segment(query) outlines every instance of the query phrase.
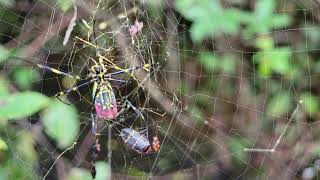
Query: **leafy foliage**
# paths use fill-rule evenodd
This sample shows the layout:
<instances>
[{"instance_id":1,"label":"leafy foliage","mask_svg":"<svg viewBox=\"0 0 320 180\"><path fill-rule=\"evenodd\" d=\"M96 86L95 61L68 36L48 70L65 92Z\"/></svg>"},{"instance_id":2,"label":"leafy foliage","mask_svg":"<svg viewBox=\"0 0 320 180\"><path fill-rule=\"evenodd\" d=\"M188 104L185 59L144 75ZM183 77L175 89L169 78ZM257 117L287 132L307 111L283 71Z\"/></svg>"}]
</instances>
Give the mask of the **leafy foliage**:
<instances>
[{"instance_id":1,"label":"leafy foliage","mask_svg":"<svg viewBox=\"0 0 320 180\"><path fill-rule=\"evenodd\" d=\"M15 143L16 149L19 155L20 154L22 158L23 159L27 161L34 162L38 159L38 155L34 148L35 141L33 140L35 139L31 133L29 132L24 131L19 134L19 135L16 142Z\"/></svg>"},{"instance_id":2,"label":"leafy foliage","mask_svg":"<svg viewBox=\"0 0 320 180\"><path fill-rule=\"evenodd\" d=\"M290 49L288 48L275 48L268 52L258 52L255 57L257 62L259 65L258 69L261 76L268 76L272 74L272 72L276 72L285 75L290 75L291 70L289 60L291 53Z\"/></svg>"},{"instance_id":3,"label":"leafy foliage","mask_svg":"<svg viewBox=\"0 0 320 180\"><path fill-rule=\"evenodd\" d=\"M304 93L306 94L302 94L300 99L304 102L303 103L304 108L306 111L307 112L312 115L316 115L319 111L319 98L316 96L309 93Z\"/></svg>"},{"instance_id":4,"label":"leafy foliage","mask_svg":"<svg viewBox=\"0 0 320 180\"><path fill-rule=\"evenodd\" d=\"M59 147L64 148L65 148L73 144L79 132L79 125L80 123L77 117L78 114L75 108L72 106L67 105L57 100L53 101L55 102L52 102L46 111L43 112L43 114L42 118L46 133L58 142Z\"/></svg>"},{"instance_id":5,"label":"leafy foliage","mask_svg":"<svg viewBox=\"0 0 320 180\"><path fill-rule=\"evenodd\" d=\"M255 10L252 14L245 11L233 8L223 8L219 2L220 1L202 0L204 1L190 0L176 0L176 6L177 10L189 20L193 21L191 29L191 36L193 40L197 42L211 36L215 36L222 35L222 33L233 35L239 32L240 26L242 24L248 25L247 26L243 34L248 38L256 33L260 34L269 32L272 28L281 28L289 25L290 21L289 15L281 14L279 15L274 13L276 3L275 0L259 0L256 4Z\"/></svg>"},{"instance_id":6,"label":"leafy foliage","mask_svg":"<svg viewBox=\"0 0 320 180\"><path fill-rule=\"evenodd\" d=\"M173 6L168 2L157 0L128 2L139 8L143 3L143 13L135 12L135 17L128 17L124 20L123 14L129 14L126 8L119 20L120 24L135 19L142 20L146 27L140 37L136 37L129 46L137 45L144 60L150 58L143 54L150 50L152 59L161 61L164 65L156 84L163 86L159 90L178 104L177 112L168 122L164 120L169 113L152 123L161 122L160 132L166 132L166 141L161 150L165 153L165 157L157 154L157 170L164 172L175 171L174 167L185 168L195 164L201 166L204 158L207 162L218 159L221 166L236 175L239 168L246 166L245 175L258 177L272 168L265 168L259 155L247 153L242 149L253 146L271 147L267 143L283 132L286 121L273 121L278 118L288 118L297 102L303 101L296 118L303 123L290 123L279 148L279 154L284 149L293 154L298 154L293 158L299 158L299 153L304 151L313 152L314 158L318 158L320 148L316 144L319 133L315 123L309 126L309 122L316 122L319 118L319 83L320 63L319 58L320 36L319 23L311 1L292 1L258 0L254 1L234 0L225 1L213 0L175 0ZM34 66L26 65L16 59L25 47L33 47L32 41L38 37L23 38L24 33L36 33L47 26L41 23L49 21L49 31L56 17L52 18L49 14L26 12L14 6L16 1L2 0L0 4L0 39L3 44L0 47L0 117L0 179L38 179L38 167L43 165L48 166L51 160L58 160L43 157L47 150L40 145L35 126L43 128L50 143L58 151L68 149L62 158L69 160L70 146L76 141L81 141L80 124L79 117L83 115L87 126L87 115L80 114L74 105L67 105L45 95L53 85L49 83L39 92L39 80L47 81L46 74L42 76ZM42 47L38 55L46 54L52 63L64 66L65 60L70 51L79 51L62 45L62 30L59 26L59 31L57 35L42 41ZM101 19L106 19L105 14L124 10L116 3L102 0L97 16L97 29L102 25L102 35L94 41L110 47L117 43L117 38L110 34L108 20L98 24ZM88 37L93 35L93 20L91 15L95 9L89 8L90 17L85 17L82 5L76 4L83 19L77 23L72 35L77 34ZM132 163L126 173L131 176L146 176L150 173L141 168L145 159L152 160L154 153L146 158L139 157L139 164ZM166 81L171 78L167 70L169 62L178 64L179 68L174 70L179 77L178 86L167 91ZM111 164L99 160L96 165L97 174L96 179L111 179ZM172 120L181 113L191 116L192 132L181 128ZM88 169L72 168L65 179L92 179ZM50 8L57 8L63 12L72 11L73 0L57 0L50 2ZM127 153L118 153L121 146L118 140L114 137L111 148L115 155L112 163L117 161L119 155L127 161ZM168 57L167 49L162 47L171 41L180 44L172 51L177 51L177 63ZM291 162L293 167L310 164L304 159L293 159L288 156L281 156L278 162ZM60 89L72 87L77 83L69 77L59 77L54 80L59 81ZM68 70L76 74L84 69L78 70L84 65L68 62ZM219 150L225 151L232 159L232 166L228 162L228 157L224 155L221 162ZM176 32L170 34L168 26L177 22ZM114 57L115 62L119 61L127 63L127 58ZM166 15L169 10L174 16L173 21ZM179 172L174 177L179 178L184 177L184 173ZM82 110L82 101L76 107ZM307 133L303 133L311 127L316 127ZM106 147L102 141L102 154ZM162 111L159 105L154 112ZM127 24L122 24L121 28L127 28ZM148 42L149 49L143 49ZM217 150L214 154L209 147ZM17 48L11 46L18 42ZM70 58L79 59L72 54ZM293 169L300 173L302 169ZM159 25L165 29L160 31ZM175 145L165 145L169 142ZM33 5L34 1L27 1ZM262 122L258 121L261 115ZM298 166L293 163L300 162ZM205 142L210 138L210 143ZM183 160L179 159L180 154Z\"/></svg>"},{"instance_id":7,"label":"leafy foliage","mask_svg":"<svg viewBox=\"0 0 320 180\"><path fill-rule=\"evenodd\" d=\"M248 26L244 32L245 36L249 36L249 37L256 33L260 34L264 34L270 32L270 30L274 28L279 29L277 28L282 28L289 25L290 23L290 17L285 14L276 14L274 13L276 5L276 1L274 0L258 0L256 4L254 13L246 21L248 25Z\"/></svg>"},{"instance_id":8,"label":"leafy foliage","mask_svg":"<svg viewBox=\"0 0 320 180\"><path fill-rule=\"evenodd\" d=\"M99 161L101 162L96 162L96 172L97 170L96 180L110 180L111 178L111 169L110 165L104 162Z\"/></svg>"},{"instance_id":9,"label":"leafy foliage","mask_svg":"<svg viewBox=\"0 0 320 180\"><path fill-rule=\"evenodd\" d=\"M194 22L191 28L191 36L194 41L200 41L207 37L211 36L217 36L224 32L228 34L235 34L238 32L239 28L242 18L246 18L247 16L246 12L239 11L235 9L223 9L218 1L205 0L201 1L193 0L176 0L176 9L188 19Z\"/></svg>"},{"instance_id":10,"label":"leafy foliage","mask_svg":"<svg viewBox=\"0 0 320 180\"><path fill-rule=\"evenodd\" d=\"M92 176L91 175L87 170L80 168L72 168L67 178L65 179L70 180L92 180Z\"/></svg>"},{"instance_id":11,"label":"leafy foliage","mask_svg":"<svg viewBox=\"0 0 320 180\"><path fill-rule=\"evenodd\" d=\"M13 78L13 79L18 85L21 89L30 89L32 85L34 82L39 80L40 79L40 75L39 72L31 69L19 68L18 68L14 70L12 74Z\"/></svg>"},{"instance_id":12,"label":"leafy foliage","mask_svg":"<svg viewBox=\"0 0 320 180\"><path fill-rule=\"evenodd\" d=\"M202 52L198 58L199 61L208 72L219 72L229 74L233 74L235 71L236 65L234 60L233 57L229 56L222 56L222 57L209 52Z\"/></svg>"},{"instance_id":13,"label":"leafy foliage","mask_svg":"<svg viewBox=\"0 0 320 180\"><path fill-rule=\"evenodd\" d=\"M49 98L39 93L33 92L25 92L21 93L13 94L12 95L5 97L0 97L0 105L1 107L0 112L0 116L2 120L20 120L29 116L35 113L48 106L49 104Z\"/></svg>"}]
</instances>

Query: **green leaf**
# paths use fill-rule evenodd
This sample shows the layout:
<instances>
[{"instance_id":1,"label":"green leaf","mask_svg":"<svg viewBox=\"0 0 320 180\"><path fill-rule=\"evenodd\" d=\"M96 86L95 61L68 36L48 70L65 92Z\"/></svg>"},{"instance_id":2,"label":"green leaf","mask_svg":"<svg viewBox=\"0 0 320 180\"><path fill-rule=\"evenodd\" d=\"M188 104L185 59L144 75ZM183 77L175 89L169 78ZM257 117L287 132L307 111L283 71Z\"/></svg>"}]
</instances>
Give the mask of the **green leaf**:
<instances>
[{"instance_id":1,"label":"green leaf","mask_svg":"<svg viewBox=\"0 0 320 180\"><path fill-rule=\"evenodd\" d=\"M13 71L13 78L16 83L21 87L19 88L26 89L30 89L32 85L33 82L38 80L40 79L40 75L38 71L28 68L18 68Z\"/></svg>"},{"instance_id":2,"label":"green leaf","mask_svg":"<svg viewBox=\"0 0 320 180\"><path fill-rule=\"evenodd\" d=\"M36 180L40 179L37 174L39 173L35 172L35 168L34 167L30 161L26 161L22 160L18 154L13 154L15 155L11 157L13 158L8 159L8 161L3 164L1 164L0 169L0 179L3 180L12 180L10 179L19 180Z\"/></svg>"},{"instance_id":3,"label":"green leaf","mask_svg":"<svg viewBox=\"0 0 320 180\"><path fill-rule=\"evenodd\" d=\"M319 104L318 97L313 95L309 93L306 93L302 94L300 98L303 102L303 104L302 102L304 108L307 112L308 113L312 115L316 114L319 110Z\"/></svg>"},{"instance_id":4,"label":"green leaf","mask_svg":"<svg viewBox=\"0 0 320 180\"><path fill-rule=\"evenodd\" d=\"M7 150L8 148L8 147L5 141L0 137L0 150Z\"/></svg>"},{"instance_id":5,"label":"green leaf","mask_svg":"<svg viewBox=\"0 0 320 180\"><path fill-rule=\"evenodd\" d=\"M220 27L220 31L224 33L227 33L232 35L237 33L240 28L240 23L242 23L243 19L241 18L245 16L248 14L242 13L244 12L236 9L226 9L221 16L221 17L216 25L218 27ZM209 21L206 22L208 23L213 20L212 19Z\"/></svg>"},{"instance_id":6,"label":"green leaf","mask_svg":"<svg viewBox=\"0 0 320 180\"><path fill-rule=\"evenodd\" d=\"M291 65L290 64L289 59L291 55L291 52L289 48L283 47L285 48L277 48L271 51L273 52L268 55L270 55L268 60L273 70L279 73L284 75L288 75L290 70Z\"/></svg>"},{"instance_id":7,"label":"green leaf","mask_svg":"<svg viewBox=\"0 0 320 180\"><path fill-rule=\"evenodd\" d=\"M197 59L205 69L206 71L210 72L214 72L214 71L219 69L218 59L216 58L215 54L208 52L203 52L199 54L201 55L197 58Z\"/></svg>"},{"instance_id":8,"label":"green leaf","mask_svg":"<svg viewBox=\"0 0 320 180\"><path fill-rule=\"evenodd\" d=\"M275 5L276 5L274 0L258 0L256 4L255 11L258 22L262 22L272 17L274 9L275 9Z\"/></svg>"},{"instance_id":9,"label":"green leaf","mask_svg":"<svg viewBox=\"0 0 320 180\"><path fill-rule=\"evenodd\" d=\"M291 71L291 65L289 61L291 54L290 48L284 47L283 48L279 48L273 49L267 52L258 52L255 56L256 60L258 63L259 74L263 76L269 76L273 70L274 73L275 72L279 73L283 75L290 75Z\"/></svg>"},{"instance_id":10,"label":"green leaf","mask_svg":"<svg viewBox=\"0 0 320 180\"><path fill-rule=\"evenodd\" d=\"M191 32L191 37L194 42L198 42L205 38L206 37L211 36L209 35L214 34L218 32L218 31L215 27L217 26L213 23L206 23L202 20L203 21L197 21L193 23L190 30Z\"/></svg>"},{"instance_id":11,"label":"green leaf","mask_svg":"<svg viewBox=\"0 0 320 180\"><path fill-rule=\"evenodd\" d=\"M276 14L274 11L276 7L276 1L274 0L258 0L256 4L255 10L252 20L250 17L249 20L251 21L245 21L248 25L244 32L244 35L248 38L252 36L253 34L257 33L261 34L270 32L272 29L285 27L286 26L290 24L290 17L286 14Z\"/></svg>"},{"instance_id":12,"label":"green leaf","mask_svg":"<svg viewBox=\"0 0 320 180\"><path fill-rule=\"evenodd\" d=\"M89 171L86 170L81 168L72 168L69 174L66 179L69 180L92 180L92 177Z\"/></svg>"},{"instance_id":13,"label":"green leaf","mask_svg":"<svg viewBox=\"0 0 320 180\"><path fill-rule=\"evenodd\" d=\"M221 12L222 7L218 1L204 0L199 1L197 0L176 0L176 4L175 5L176 9L188 19L191 20L198 20L204 17L208 17L209 16L211 18L210 16L216 14L220 14Z\"/></svg>"},{"instance_id":14,"label":"green leaf","mask_svg":"<svg viewBox=\"0 0 320 180\"><path fill-rule=\"evenodd\" d=\"M275 15L273 19L271 20L271 24L273 27L274 28L282 28L289 25L291 23L291 19L290 16L289 16L285 14L278 14L280 15Z\"/></svg>"},{"instance_id":15,"label":"green leaf","mask_svg":"<svg viewBox=\"0 0 320 180\"><path fill-rule=\"evenodd\" d=\"M258 69L259 75L264 76L268 76L270 75L272 71L272 66L271 68L270 63L266 63L268 62L264 60L262 61L261 62L260 60Z\"/></svg>"},{"instance_id":16,"label":"green leaf","mask_svg":"<svg viewBox=\"0 0 320 180\"><path fill-rule=\"evenodd\" d=\"M0 97L0 119L7 119L11 120L15 119L19 119L30 116L31 115L35 113L48 106L49 102L49 98L39 93L35 92L22 92L24 93L13 94L8 97Z\"/></svg>"},{"instance_id":17,"label":"green leaf","mask_svg":"<svg viewBox=\"0 0 320 180\"><path fill-rule=\"evenodd\" d=\"M256 40L256 47L257 47L264 51L272 51L273 48L274 50L274 43L273 39L269 36L266 36L262 35L264 36L259 36Z\"/></svg>"},{"instance_id":18,"label":"green leaf","mask_svg":"<svg viewBox=\"0 0 320 180\"><path fill-rule=\"evenodd\" d=\"M201 52L197 59L205 70L209 72L221 71L222 72L228 74L233 74L235 71L236 66L235 61L233 57L229 55L221 56L217 56L213 53L207 52Z\"/></svg>"},{"instance_id":19,"label":"green leaf","mask_svg":"<svg viewBox=\"0 0 320 180\"><path fill-rule=\"evenodd\" d=\"M286 113L290 110L291 104L291 97L286 93L278 93L278 94L271 98L272 99L268 102L267 109L267 113L268 113L274 116L280 116Z\"/></svg>"},{"instance_id":20,"label":"green leaf","mask_svg":"<svg viewBox=\"0 0 320 180\"><path fill-rule=\"evenodd\" d=\"M37 155L38 155L34 148L35 143L34 140L33 135L29 132L25 131L18 133L18 139L16 143L15 143L17 151L21 156L19 157L23 157L23 159L29 162L36 162L36 161L38 157Z\"/></svg>"},{"instance_id":21,"label":"green leaf","mask_svg":"<svg viewBox=\"0 0 320 180\"><path fill-rule=\"evenodd\" d=\"M198 42L206 38L207 37L220 35L222 33L232 34L236 34L240 28L240 23L244 21L243 17L247 17L249 13L243 13L245 12L235 9L223 9L219 1L205 0L200 1L194 0L176 0L176 9L186 18L194 22L193 23L190 30L193 41Z\"/></svg>"},{"instance_id":22,"label":"green leaf","mask_svg":"<svg viewBox=\"0 0 320 180\"><path fill-rule=\"evenodd\" d=\"M240 11L228 10L224 10L222 13L218 14L214 14L210 16L205 16L195 21L194 22L190 30L193 41L198 42L206 38L207 37L213 36L217 36L223 33L226 33L232 35L237 33L239 29L240 25L241 19L239 19L237 15ZM214 17L215 21L211 21Z\"/></svg>"},{"instance_id":23,"label":"green leaf","mask_svg":"<svg viewBox=\"0 0 320 180\"><path fill-rule=\"evenodd\" d=\"M59 8L65 12L72 6L73 2L72 0L57 0L57 4Z\"/></svg>"},{"instance_id":24,"label":"green leaf","mask_svg":"<svg viewBox=\"0 0 320 180\"><path fill-rule=\"evenodd\" d=\"M231 56L226 55L226 56L223 57L220 67L221 71L223 71L223 73L228 74L234 74L236 70L236 66L235 59Z\"/></svg>"},{"instance_id":25,"label":"green leaf","mask_svg":"<svg viewBox=\"0 0 320 180\"><path fill-rule=\"evenodd\" d=\"M111 170L110 165L104 162L96 162L96 173L97 171L96 178L94 179L99 180L110 180L111 178Z\"/></svg>"},{"instance_id":26,"label":"green leaf","mask_svg":"<svg viewBox=\"0 0 320 180\"><path fill-rule=\"evenodd\" d=\"M78 118L78 114L75 108L71 105L67 105L57 100L56 100L52 103L51 103L47 110L43 112L43 116L42 118L45 129L45 132L57 142L59 147L61 148L65 148L69 146L74 142L77 137L79 130L80 123Z\"/></svg>"}]
</instances>

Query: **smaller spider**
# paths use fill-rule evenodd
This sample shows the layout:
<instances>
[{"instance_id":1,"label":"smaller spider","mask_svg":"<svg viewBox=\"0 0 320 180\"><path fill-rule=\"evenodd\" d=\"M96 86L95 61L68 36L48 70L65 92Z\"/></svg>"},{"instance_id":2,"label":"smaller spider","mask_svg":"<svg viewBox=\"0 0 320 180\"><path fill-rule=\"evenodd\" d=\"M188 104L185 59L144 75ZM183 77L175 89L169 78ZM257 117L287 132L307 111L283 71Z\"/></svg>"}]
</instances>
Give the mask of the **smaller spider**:
<instances>
[{"instance_id":1,"label":"smaller spider","mask_svg":"<svg viewBox=\"0 0 320 180\"><path fill-rule=\"evenodd\" d=\"M156 152L158 152L160 148L160 142L158 137L156 136L153 137L152 145L152 149Z\"/></svg>"},{"instance_id":2,"label":"smaller spider","mask_svg":"<svg viewBox=\"0 0 320 180\"><path fill-rule=\"evenodd\" d=\"M143 135L143 131L139 132L136 131L130 128L125 128L121 130L121 134L120 135L125 143L126 144L132 149L140 154L148 154L151 152L151 148L150 143L146 136Z\"/></svg>"}]
</instances>

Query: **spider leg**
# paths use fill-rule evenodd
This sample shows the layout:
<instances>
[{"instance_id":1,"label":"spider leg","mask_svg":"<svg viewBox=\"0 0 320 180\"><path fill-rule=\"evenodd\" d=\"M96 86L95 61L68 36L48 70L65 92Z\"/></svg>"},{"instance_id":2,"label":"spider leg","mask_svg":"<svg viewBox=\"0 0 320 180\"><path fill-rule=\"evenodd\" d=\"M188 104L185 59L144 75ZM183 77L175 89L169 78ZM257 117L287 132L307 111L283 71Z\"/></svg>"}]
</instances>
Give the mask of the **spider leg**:
<instances>
[{"instance_id":1,"label":"spider leg","mask_svg":"<svg viewBox=\"0 0 320 180\"><path fill-rule=\"evenodd\" d=\"M70 93L71 91L75 91L79 89L79 88L92 83L97 80L97 78L93 78L95 79L92 79L88 81L77 86L75 86L71 88L64 91L63 91L56 93L55 97L56 97L66 94Z\"/></svg>"},{"instance_id":2,"label":"spider leg","mask_svg":"<svg viewBox=\"0 0 320 180\"><path fill-rule=\"evenodd\" d=\"M96 130L97 132L97 125L96 116L92 113L91 113L92 127L91 127L93 134L97 135L95 134L97 134Z\"/></svg>"},{"instance_id":3,"label":"spider leg","mask_svg":"<svg viewBox=\"0 0 320 180\"><path fill-rule=\"evenodd\" d=\"M97 159L99 153L101 149L99 142L99 138L97 137L94 138L96 139L95 142L92 144L91 149L91 161L92 167L91 172L93 179L95 179L96 173L96 168L95 163Z\"/></svg>"},{"instance_id":4,"label":"spider leg","mask_svg":"<svg viewBox=\"0 0 320 180\"><path fill-rule=\"evenodd\" d=\"M126 69L120 70L116 72L106 74L106 76L107 78L115 75L126 73L133 71L140 68L143 68L148 71L148 70L147 68L151 65L147 64L145 64L143 65L134 67Z\"/></svg>"},{"instance_id":5,"label":"spider leg","mask_svg":"<svg viewBox=\"0 0 320 180\"><path fill-rule=\"evenodd\" d=\"M38 67L42 69L47 70L56 74L67 76L74 79L79 80L81 80L84 79L79 76L74 76L65 72L58 70L54 68L52 68L46 65L37 64ZM71 105L71 104L66 102L59 98L62 95L67 94L72 91L76 90L80 87L90 83L94 81L94 79L93 79L89 81L79 85L67 90L56 93L55 96L58 100L64 103L64 104Z\"/></svg>"},{"instance_id":6,"label":"spider leg","mask_svg":"<svg viewBox=\"0 0 320 180\"><path fill-rule=\"evenodd\" d=\"M94 82L92 92L92 99L94 104L95 100L95 99L97 95L98 91L98 83L96 82Z\"/></svg>"},{"instance_id":7,"label":"spider leg","mask_svg":"<svg viewBox=\"0 0 320 180\"><path fill-rule=\"evenodd\" d=\"M56 97L61 101L63 102L59 97L63 95L66 95L72 91L76 91L77 90L81 87L92 83L96 81L97 79L98 78L93 78L95 79L92 79L77 86L75 86L71 88L64 91L59 92L55 94L55 98ZM68 104L67 102L66 104Z\"/></svg>"},{"instance_id":8,"label":"spider leg","mask_svg":"<svg viewBox=\"0 0 320 180\"><path fill-rule=\"evenodd\" d=\"M95 113L93 112L94 108L95 107L92 107L91 118L91 130L94 135L97 136L102 135L100 134L101 130L100 128L98 133L97 131L98 129L97 117Z\"/></svg>"},{"instance_id":9,"label":"spider leg","mask_svg":"<svg viewBox=\"0 0 320 180\"><path fill-rule=\"evenodd\" d=\"M129 100L125 100L125 101L128 105L130 107L134 110L137 115L138 113L138 117L137 118L141 116L142 119L145 120L143 114L132 104Z\"/></svg>"},{"instance_id":10,"label":"spider leg","mask_svg":"<svg viewBox=\"0 0 320 180\"><path fill-rule=\"evenodd\" d=\"M126 83L128 81L120 79L107 78L104 80L112 81L121 82L122 83Z\"/></svg>"},{"instance_id":11,"label":"spider leg","mask_svg":"<svg viewBox=\"0 0 320 180\"><path fill-rule=\"evenodd\" d=\"M37 65L39 68L47 70L56 74L67 76L77 80L80 80L83 79L79 76L74 76L65 72L58 70L54 68L52 68L46 65L37 64Z\"/></svg>"},{"instance_id":12,"label":"spider leg","mask_svg":"<svg viewBox=\"0 0 320 180\"><path fill-rule=\"evenodd\" d=\"M71 105L71 103L68 103L62 100L62 98L61 100L59 96L56 96L57 99L61 102L67 105Z\"/></svg>"},{"instance_id":13,"label":"spider leg","mask_svg":"<svg viewBox=\"0 0 320 180\"><path fill-rule=\"evenodd\" d=\"M40 68L54 73L57 74L67 76L74 79L79 80L85 79L81 77L76 75L72 75L68 73L64 72L54 68L52 68L47 65L35 63L30 60L19 57L15 57L15 58L27 63L34 65L35 64Z\"/></svg>"},{"instance_id":14,"label":"spider leg","mask_svg":"<svg viewBox=\"0 0 320 180\"><path fill-rule=\"evenodd\" d=\"M146 136L149 137L148 134L148 128L146 126L146 128L138 132L141 134L144 134L144 136L146 132Z\"/></svg>"}]
</instances>

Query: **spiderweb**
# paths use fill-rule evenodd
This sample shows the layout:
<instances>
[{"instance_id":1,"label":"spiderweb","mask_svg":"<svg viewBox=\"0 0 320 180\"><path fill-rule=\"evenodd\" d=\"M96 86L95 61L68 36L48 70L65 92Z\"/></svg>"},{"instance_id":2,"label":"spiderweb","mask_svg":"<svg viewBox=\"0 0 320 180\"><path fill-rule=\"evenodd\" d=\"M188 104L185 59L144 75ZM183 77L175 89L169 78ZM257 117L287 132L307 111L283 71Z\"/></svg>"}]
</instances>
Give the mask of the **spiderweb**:
<instances>
[{"instance_id":1,"label":"spiderweb","mask_svg":"<svg viewBox=\"0 0 320 180\"><path fill-rule=\"evenodd\" d=\"M76 1L76 7L64 13L60 11L56 4L43 1L30 2L26 1L17 1L16 11L2 6L8 14L15 14L18 18L14 20L7 19L4 14L0 17L1 23L8 27L6 32L1 33L7 47L22 47L22 57L32 62L32 66L23 64L22 68L31 68L37 71L36 62L75 75L86 75L98 53L111 63L107 63L111 72L116 72L118 67L124 69L144 64L150 64L150 71L140 68L132 73L124 73L117 77L127 82L112 82L119 108L120 116L113 122L99 122L99 141L101 150L98 154L97 161L107 163L111 166L112 178L125 179L134 176L148 178L161 175L169 179L179 178L196 179L280 178L291 179L298 176L307 179L316 178L319 169L317 129L319 113L317 108L314 113L307 110L311 103L303 94L313 94L316 98L319 67L317 59L319 30L316 26L319 22L319 2L281 1L283 6L276 11L292 14L300 21L281 30L271 30L263 35L274 38L275 48L264 52L261 56L266 56L278 53L276 48L289 47L288 72L294 72L297 64L303 67L297 75L281 75L277 73L265 76L259 75L259 68L255 60L259 58L256 49L246 43L254 44L256 38L242 39L225 34L199 44L191 44L190 31L191 23L174 10L174 3L170 1L148 3L141 1ZM40 178L53 179L66 177L72 167L80 167L91 171L91 145L95 141L91 132L92 94L92 86L89 85L67 95L67 100L78 109L80 121L80 133L76 140L77 144L65 150L57 148L42 131L41 123L37 123L38 116L29 118L36 123L29 125L20 125L21 133L29 130L39 137L34 149L40 154L39 163L35 168ZM130 149L120 137L120 130L126 127L142 132L152 143L152 137L157 136L161 142L159 152L152 151L149 155L142 155ZM34 89L49 96L73 86L76 83L67 77L40 70L40 80L34 82ZM212 65L199 62L197 59L206 58L208 52L213 53L213 58L220 59L211 72L206 69ZM65 33L75 12L77 11L76 25L72 29L70 38L66 40ZM22 167L26 169L27 177L32 176L34 164L21 160ZM231 68L219 68L219 63ZM7 64L8 71L15 64ZM68 41L66 46L61 45L64 40ZM234 4L229 0L225 4ZM272 66L277 66L276 61Z\"/></svg>"}]
</instances>

